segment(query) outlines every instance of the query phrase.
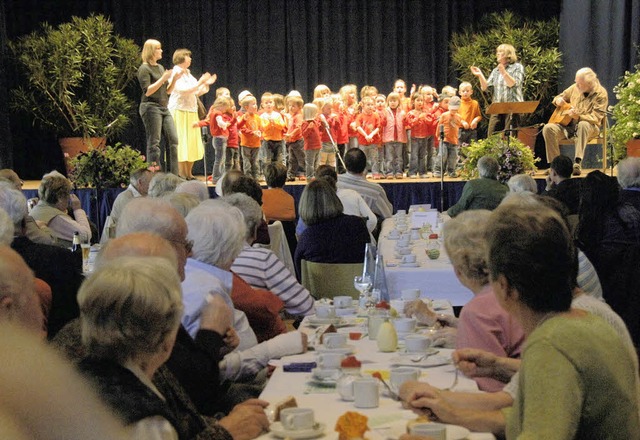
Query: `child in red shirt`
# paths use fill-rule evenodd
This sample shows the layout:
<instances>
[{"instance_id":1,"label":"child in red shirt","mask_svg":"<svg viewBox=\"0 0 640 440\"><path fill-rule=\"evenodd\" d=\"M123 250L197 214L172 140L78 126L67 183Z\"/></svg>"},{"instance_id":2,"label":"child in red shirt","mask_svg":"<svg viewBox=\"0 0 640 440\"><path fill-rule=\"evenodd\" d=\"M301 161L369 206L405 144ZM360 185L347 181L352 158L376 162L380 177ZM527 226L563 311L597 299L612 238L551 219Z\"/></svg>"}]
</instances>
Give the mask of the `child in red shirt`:
<instances>
[{"instance_id":1,"label":"child in red shirt","mask_svg":"<svg viewBox=\"0 0 640 440\"><path fill-rule=\"evenodd\" d=\"M374 143L381 126L380 116L375 110L375 103L373 98L366 96L362 100L362 112L356 118L356 127L358 134L358 140L359 148L364 152L367 159L367 169L368 173L372 173L374 179L380 179L381 176L378 164L378 145Z\"/></svg>"},{"instance_id":2,"label":"child in red shirt","mask_svg":"<svg viewBox=\"0 0 640 440\"><path fill-rule=\"evenodd\" d=\"M338 115L333 113L333 102L331 98L318 99L313 102L321 109L321 113L317 118L318 125L320 132L322 146L319 157L318 166L323 165L329 165L335 169L336 165L336 158L334 146L339 130L339 124Z\"/></svg>"},{"instance_id":3,"label":"child in red shirt","mask_svg":"<svg viewBox=\"0 0 640 440\"><path fill-rule=\"evenodd\" d=\"M338 153L342 158L344 156L349 139L349 122L350 118L343 101L341 95L337 94L332 95L333 101L333 113L337 115L338 123L338 133L335 140L338 148ZM338 160L337 163L337 173L344 173L347 171L342 164L342 161Z\"/></svg>"},{"instance_id":4,"label":"child in red shirt","mask_svg":"<svg viewBox=\"0 0 640 440\"><path fill-rule=\"evenodd\" d=\"M434 152L433 141L433 136L429 137L433 122L433 113L425 111L425 101L423 93L417 92L412 95L412 109L407 115L405 119L405 126L411 130L411 150L409 170L408 174L410 178L425 177L432 177L432 164Z\"/></svg>"},{"instance_id":5,"label":"child in red shirt","mask_svg":"<svg viewBox=\"0 0 640 440\"><path fill-rule=\"evenodd\" d=\"M284 136L288 153L288 160L287 181L294 181L296 177L303 178L305 174L305 165L304 142L301 128L303 121L302 112L303 100L300 96L289 94L286 101L289 109L288 127L285 136Z\"/></svg>"},{"instance_id":6,"label":"child in red shirt","mask_svg":"<svg viewBox=\"0 0 640 440\"><path fill-rule=\"evenodd\" d=\"M321 147L321 142L319 128L316 119L318 115L318 108L315 104L309 103L304 105L302 113L304 121L302 122L301 129L304 140L305 169L306 179L310 180L314 177L320 151Z\"/></svg>"}]
</instances>

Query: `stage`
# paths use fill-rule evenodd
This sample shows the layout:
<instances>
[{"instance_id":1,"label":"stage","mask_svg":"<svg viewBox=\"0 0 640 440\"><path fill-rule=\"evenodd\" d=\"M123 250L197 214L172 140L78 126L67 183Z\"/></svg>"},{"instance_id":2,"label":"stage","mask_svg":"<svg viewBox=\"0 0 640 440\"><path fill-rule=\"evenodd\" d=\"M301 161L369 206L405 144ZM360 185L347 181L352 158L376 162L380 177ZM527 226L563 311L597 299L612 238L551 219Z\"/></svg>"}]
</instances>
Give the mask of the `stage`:
<instances>
[{"instance_id":1,"label":"stage","mask_svg":"<svg viewBox=\"0 0 640 440\"><path fill-rule=\"evenodd\" d=\"M418 179L403 178L405 179L391 179L371 180L372 182L379 183L385 190L389 199L393 206L394 213L399 209L407 209L414 204L430 204L442 212L440 203L441 183L440 178ZM126 188L112 188L101 190L88 188L74 190L81 202L83 208L87 213L91 221L97 224L100 232L106 218L109 214L114 201L118 194ZM455 204L460 197L466 180L455 178L444 177L443 196L444 210ZM307 181L287 182L283 189L293 196L297 206ZM37 197L37 189L40 181L25 181L23 191L27 198ZM539 192L543 191L546 185L544 172L542 171L533 176L537 183ZM208 185L210 196L215 199L215 186ZM583 170L582 177L594 170ZM202 180L204 176L196 176Z\"/></svg>"}]
</instances>

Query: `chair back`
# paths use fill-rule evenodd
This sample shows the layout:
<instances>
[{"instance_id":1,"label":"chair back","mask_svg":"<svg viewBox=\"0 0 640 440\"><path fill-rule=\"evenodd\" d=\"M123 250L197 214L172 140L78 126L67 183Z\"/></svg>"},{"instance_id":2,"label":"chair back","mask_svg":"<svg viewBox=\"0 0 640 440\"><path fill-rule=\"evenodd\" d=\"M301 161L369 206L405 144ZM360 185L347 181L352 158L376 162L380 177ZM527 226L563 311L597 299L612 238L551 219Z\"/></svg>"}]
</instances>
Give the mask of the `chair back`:
<instances>
[{"instance_id":1,"label":"chair back","mask_svg":"<svg viewBox=\"0 0 640 440\"><path fill-rule=\"evenodd\" d=\"M309 290L316 299L323 298L330 298L341 295L348 295L357 300L360 293L354 288L354 276L362 274L363 268L363 263L339 263L341 264L311 262L301 259L301 274L303 286Z\"/></svg>"},{"instance_id":2,"label":"chair back","mask_svg":"<svg viewBox=\"0 0 640 440\"><path fill-rule=\"evenodd\" d=\"M295 268L286 235L281 222L277 221L268 226L270 241L269 247L291 273L294 277L296 273Z\"/></svg>"}]
</instances>

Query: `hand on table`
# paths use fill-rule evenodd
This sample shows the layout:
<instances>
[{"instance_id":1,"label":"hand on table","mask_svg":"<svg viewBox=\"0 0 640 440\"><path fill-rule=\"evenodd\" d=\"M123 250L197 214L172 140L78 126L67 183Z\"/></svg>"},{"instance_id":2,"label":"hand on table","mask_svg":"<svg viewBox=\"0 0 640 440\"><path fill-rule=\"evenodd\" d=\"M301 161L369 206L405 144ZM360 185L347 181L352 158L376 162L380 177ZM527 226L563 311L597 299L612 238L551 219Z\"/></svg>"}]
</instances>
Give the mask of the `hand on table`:
<instances>
[{"instance_id":1,"label":"hand on table","mask_svg":"<svg viewBox=\"0 0 640 440\"><path fill-rule=\"evenodd\" d=\"M432 331L429 336L432 340L432 346L434 347L455 348L456 344L457 336L457 328L453 327L446 327L436 330Z\"/></svg>"},{"instance_id":2,"label":"hand on table","mask_svg":"<svg viewBox=\"0 0 640 440\"><path fill-rule=\"evenodd\" d=\"M454 363L462 373L469 377L493 377L496 371L498 357L494 354L484 350L471 348L465 348L454 351L452 355Z\"/></svg>"},{"instance_id":3,"label":"hand on table","mask_svg":"<svg viewBox=\"0 0 640 440\"><path fill-rule=\"evenodd\" d=\"M455 420L455 408L448 403L441 390L423 382L413 381L407 381L401 386L399 394L405 408L410 409L416 414L428 416L430 419L450 423Z\"/></svg>"},{"instance_id":4,"label":"hand on table","mask_svg":"<svg viewBox=\"0 0 640 440\"><path fill-rule=\"evenodd\" d=\"M422 301L418 299L410 302L404 306L404 312L408 317L414 317L419 323L431 326L435 324L438 320L438 315L433 311L429 307L429 306Z\"/></svg>"},{"instance_id":5,"label":"hand on table","mask_svg":"<svg viewBox=\"0 0 640 440\"><path fill-rule=\"evenodd\" d=\"M269 422L264 410L268 405L268 402L258 399L250 399L235 406L228 416L221 419L218 423L230 433L234 440L250 440L257 437L269 429Z\"/></svg>"}]
</instances>

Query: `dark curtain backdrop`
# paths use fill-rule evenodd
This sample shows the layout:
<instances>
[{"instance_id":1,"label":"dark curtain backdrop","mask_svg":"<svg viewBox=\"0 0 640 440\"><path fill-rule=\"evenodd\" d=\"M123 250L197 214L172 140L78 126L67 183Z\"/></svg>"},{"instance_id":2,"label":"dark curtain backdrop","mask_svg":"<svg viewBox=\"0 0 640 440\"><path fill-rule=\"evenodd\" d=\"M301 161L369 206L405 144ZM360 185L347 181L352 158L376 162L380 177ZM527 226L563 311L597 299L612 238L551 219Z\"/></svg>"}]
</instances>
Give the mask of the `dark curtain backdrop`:
<instances>
[{"instance_id":1,"label":"dark curtain backdrop","mask_svg":"<svg viewBox=\"0 0 640 440\"><path fill-rule=\"evenodd\" d=\"M6 40L34 31L42 20L54 25L68 20L72 15L85 16L92 12L105 14L112 20L118 33L133 40L141 46L147 38L156 38L163 42L165 67L171 66L171 55L176 48L187 47L194 53L192 68L194 75L206 70L219 74L216 86L229 86L234 97L243 89L249 89L256 95L268 90L285 94L292 89L298 89L307 100L316 84L325 82L333 91L347 83L376 85L383 93L389 93L395 78L404 78L409 83L428 83L440 88L447 84L457 85L457 81L449 66L448 43L451 35L488 13L508 9L529 18L542 19L561 16L561 2L557 0L370 0L149 0L144 2L128 0L5 0L0 20L3 53ZM62 167L62 159L52 136L33 128L24 116L11 114L11 135L0 139L0 166L7 166L6 151L13 151L14 168L25 178L38 178L47 170ZM621 31L631 42L638 23L630 18L632 0L628 0L622 10L616 15L599 14L597 23L610 29L625 28ZM118 139L144 150L143 126L136 115L130 129ZM12 87L16 72L3 61L0 65L0 97L5 103L6 89ZM589 11L573 32L591 35L593 17ZM603 53L594 33L589 41L595 60L612 51L605 43ZM569 66L585 64L574 60L575 52L566 49L565 64ZM597 4L610 2L565 0L572 8L581 7L582 3ZM569 12L562 15L563 21L579 19ZM211 105L213 93L204 97L206 106ZM132 93L137 102L140 93L134 89ZM612 41L614 36L602 30ZM6 116L6 104L0 111Z\"/></svg>"}]
</instances>

